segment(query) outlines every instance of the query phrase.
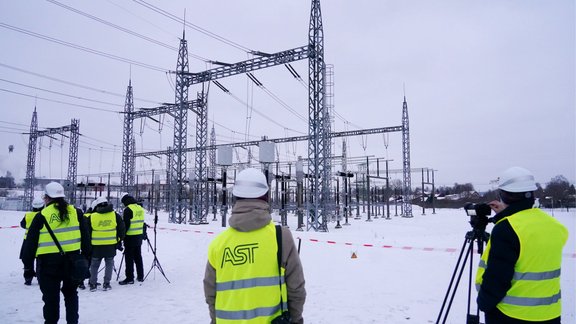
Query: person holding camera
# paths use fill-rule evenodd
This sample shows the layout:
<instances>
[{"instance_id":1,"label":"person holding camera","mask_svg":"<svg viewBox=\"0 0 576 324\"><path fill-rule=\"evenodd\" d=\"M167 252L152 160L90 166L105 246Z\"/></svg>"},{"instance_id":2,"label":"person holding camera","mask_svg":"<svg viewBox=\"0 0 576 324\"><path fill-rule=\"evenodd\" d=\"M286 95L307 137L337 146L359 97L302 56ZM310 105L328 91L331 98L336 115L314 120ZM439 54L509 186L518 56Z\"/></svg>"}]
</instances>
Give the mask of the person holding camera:
<instances>
[{"instance_id":1,"label":"person holding camera","mask_svg":"<svg viewBox=\"0 0 576 324\"><path fill-rule=\"evenodd\" d=\"M124 240L124 254L126 263L125 272L126 278L118 283L121 285L134 284L134 266L136 267L137 281L142 282L144 281L143 261L141 251L142 240L146 238L145 233L144 215L145 213L143 207L138 204L134 197L126 193L122 196L121 201L125 207L123 211L123 220L125 225L126 233Z\"/></svg>"},{"instance_id":2,"label":"person holding camera","mask_svg":"<svg viewBox=\"0 0 576 324\"><path fill-rule=\"evenodd\" d=\"M477 300L479 309L485 313L485 324L526 323L561 323L561 300L560 277L562 258L562 251L568 237L568 230L558 221L538 208L534 208L534 191L537 189L533 174L522 167L513 167L506 170L499 179L498 192L501 200L489 202L490 207L497 213L493 218L494 226L480 262L476 278L476 285L479 289Z\"/></svg>"},{"instance_id":3,"label":"person holding camera","mask_svg":"<svg viewBox=\"0 0 576 324\"><path fill-rule=\"evenodd\" d=\"M44 323L49 324L54 324L58 322L60 315L60 290L64 296L66 312L66 323L71 324L78 323L79 316L78 311L79 307L77 289L79 281L73 281L69 263L71 254L90 254L90 243L82 211L67 203L65 199L64 189L62 185L56 182L51 182L46 185L44 197L45 206L33 219L26 237L23 250L23 261L27 264L32 263L35 257L37 258L37 276L44 303L43 309ZM61 253L56 241L57 240L64 253ZM54 235L56 240L51 235L48 226Z\"/></svg>"},{"instance_id":4,"label":"person holding camera","mask_svg":"<svg viewBox=\"0 0 576 324\"><path fill-rule=\"evenodd\" d=\"M302 265L291 232L287 227L278 231L271 218L268 200L268 185L264 174L257 169L249 168L238 173L232 192L236 198L229 221L230 227L216 237L209 246L204 281L204 291L212 323L224 322L247 323L304 323L302 315L306 296L305 283Z\"/></svg>"},{"instance_id":5,"label":"person holding camera","mask_svg":"<svg viewBox=\"0 0 576 324\"><path fill-rule=\"evenodd\" d=\"M90 291L97 291L97 284L98 270L103 258L105 261L105 270L104 279L102 287L105 291L111 289L110 283L114 266L114 258L116 255L117 243L124 238L125 232L125 227L124 222L120 215L115 212L112 205L108 203L107 199L103 197L98 197L93 204L94 206L93 211L88 218L88 223L89 231L91 235L92 251L90 266L90 276L89 283Z\"/></svg>"}]
</instances>

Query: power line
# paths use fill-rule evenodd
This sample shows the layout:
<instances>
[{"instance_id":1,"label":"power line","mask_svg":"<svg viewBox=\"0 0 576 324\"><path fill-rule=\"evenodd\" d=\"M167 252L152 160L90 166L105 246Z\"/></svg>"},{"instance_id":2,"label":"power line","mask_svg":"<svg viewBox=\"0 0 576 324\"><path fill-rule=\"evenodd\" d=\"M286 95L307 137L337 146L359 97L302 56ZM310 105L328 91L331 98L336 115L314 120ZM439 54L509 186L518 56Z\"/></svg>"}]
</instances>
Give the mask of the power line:
<instances>
[{"instance_id":1,"label":"power line","mask_svg":"<svg viewBox=\"0 0 576 324\"><path fill-rule=\"evenodd\" d=\"M0 22L0 27L8 29L38 38L62 45L83 51L101 56L123 62L128 63L149 69L167 73L169 71L163 68L140 62L96 50L75 44L64 41L51 37L40 34L17 27Z\"/></svg>"},{"instance_id":2,"label":"power line","mask_svg":"<svg viewBox=\"0 0 576 324\"><path fill-rule=\"evenodd\" d=\"M72 82L33 72L6 64L0 63L0 66L20 72L36 76L42 78L61 83L93 91L109 95L125 98L125 94L121 94L108 91ZM162 103L156 101L139 98L134 98L138 100L151 103L161 105Z\"/></svg>"},{"instance_id":3,"label":"power line","mask_svg":"<svg viewBox=\"0 0 576 324\"><path fill-rule=\"evenodd\" d=\"M30 95L18 92L0 88L0 91L2 91L14 94L33 98L47 101L57 103L73 106L83 108L94 110L107 112L118 113L118 111L111 110L82 105L70 103L62 101L45 98L33 95Z\"/></svg>"},{"instance_id":4,"label":"power line","mask_svg":"<svg viewBox=\"0 0 576 324\"><path fill-rule=\"evenodd\" d=\"M208 36L229 45L245 52L252 52L252 50L246 47L225 38L207 30L201 27L190 23L164 10L146 2L142 0L135 0L133 1L149 9L162 15L179 23L183 23L184 25Z\"/></svg>"},{"instance_id":5,"label":"power line","mask_svg":"<svg viewBox=\"0 0 576 324\"><path fill-rule=\"evenodd\" d=\"M51 93L64 96L69 97L76 99L88 101L98 103L115 106L123 107L123 105L112 103L97 100L93 99L90 99L78 96L71 95L60 92L45 89L24 84L0 78L0 81L2 81L13 84L25 87L34 89Z\"/></svg>"},{"instance_id":6,"label":"power line","mask_svg":"<svg viewBox=\"0 0 576 324\"><path fill-rule=\"evenodd\" d=\"M174 51L178 51L178 48L167 44L144 35L135 32L128 29L112 23L105 20L82 11L66 5L54 0L45 0L59 6L70 11L74 12L83 16L101 23L116 29L145 40L157 45L170 49ZM208 60L200 56L188 53L188 55L194 58L202 61L207 62Z\"/></svg>"}]
</instances>

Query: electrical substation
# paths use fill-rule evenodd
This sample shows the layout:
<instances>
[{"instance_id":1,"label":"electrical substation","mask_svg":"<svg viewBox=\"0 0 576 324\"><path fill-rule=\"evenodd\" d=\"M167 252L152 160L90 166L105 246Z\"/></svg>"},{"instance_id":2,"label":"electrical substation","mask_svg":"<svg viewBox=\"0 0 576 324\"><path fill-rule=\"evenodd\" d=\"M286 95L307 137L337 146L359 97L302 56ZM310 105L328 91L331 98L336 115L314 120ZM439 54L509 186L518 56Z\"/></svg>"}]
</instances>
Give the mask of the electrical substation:
<instances>
[{"instance_id":1,"label":"electrical substation","mask_svg":"<svg viewBox=\"0 0 576 324\"><path fill-rule=\"evenodd\" d=\"M226 227L226 216L231 207L232 199L230 192L237 171L247 167L262 168L270 184L270 201L272 209L279 214L285 226L287 217L298 217L298 230L328 231L329 227L340 228L353 218L360 219L360 213L367 215L367 221L394 216L413 217L412 173L421 173L422 185L431 185L434 192L434 170L429 168L411 168L410 153L410 132L407 100L404 96L398 125L339 132L333 130L334 67L324 61L324 36L320 0L312 0L308 33L308 44L274 53L252 52L253 58L235 63L216 62L218 67L198 72L189 72L188 45L184 31L180 40L176 68L172 73L175 78L175 92L174 103L151 108L138 108L134 107L132 80L128 82L123 113L122 152L121 170L97 175L77 176L78 155L79 119L72 119L71 125L39 131L37 114L34 110L30 127L25 190L24 208L30 208L35 184L36 143L39 138L58 134L69 136L70 146L67 177L65 184L69 201L77 206L85 206L97 196L104 195L118 207L121 193L133 194L149 210L165 210L171 223L199 225L219 220ZM218 80L244 74L257 86L262 85L252 72L284 65L296 80L301 77L290 63L302 60L308 60L308 135L269 139L265 134L259 134L262 140L217 144L214 125L209 131L208 118L209 108L208 93L209 83L225 93L229 90ZM402 161L395 161L400 167L392 168L390 159L372 156L351 157L347 155L346 144L348 137L390 133L401 132ZM134 123L142 118L158 122L166 117L173 119L174 131L171 145L162 150L136 152ZM293 160L279 160L277 143L307 142L307 155ZM138 170L136 160L162 158L167 161L165 169ZM249 151L247 160L234 159L234 151L239 148ZM391 175L399 175L402 186L391 187ZM335 141L342 141L342 152L335 152ZM186 141L193 130L195 143ZM251 156L256 150L259 156Z\"/></svg>"}]
</instances>

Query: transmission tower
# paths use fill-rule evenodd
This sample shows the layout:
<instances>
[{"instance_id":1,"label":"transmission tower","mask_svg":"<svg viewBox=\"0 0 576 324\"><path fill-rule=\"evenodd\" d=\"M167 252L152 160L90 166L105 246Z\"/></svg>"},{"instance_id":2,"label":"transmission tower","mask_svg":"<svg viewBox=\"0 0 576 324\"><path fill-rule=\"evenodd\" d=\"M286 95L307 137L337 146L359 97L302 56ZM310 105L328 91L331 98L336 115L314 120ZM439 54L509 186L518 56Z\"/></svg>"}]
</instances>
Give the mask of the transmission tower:
<instances>
[{"instance_id":1,"label":"transmission tower","mask_svg":"<svg viewBox=\"0 0 576 324\"><path fill-rule=\"evenodd\" d=\"M69 150L68 173L68 179L69 183L68 192L68 199L71 204L75 204L76 194L76 184L78 156L79 136L79 119L72 119L70 129L64 131L68 126L62 128L64 132L69 131L70 132L70 146Z\"/></svg>"},{"instance_id":2,"label":"transmission tower","mask_svg":"<svg viewBox=\"0 0 576 324\"><path fill-rule=\"evenodd\" d=\"M27 163L27 167L25 183L24 200L23 206L25 210L31 210L31 206L34 194L35 167L35 154L37 146L37 136L36 136L38 127L36 107L35 107L32 118L30 128L30 132L28 150Z\"/></svg>"},{"instance_id":3,"label":"transmission tower","mask_svg":"<svg viewBox=\"0 0 576 324\"><path fill-rule=\"evenodd\" d=\"M404 217L413 217L412 213L411 196L411 179L410 156L410 144L409 127L408 108L405 95L404 97L403 105L402 122L402 144L403 150L403 205Z\"/></svg>"},{"instance_id":4,"label":"transmission tower","mask_svg":"<svg viewBox=\"0 0 576 324\"><path fill-rule=\"evenodd\" d=\"M330 135L328 127L329 117L325 108L325 84L326 68L324 60L324 36L320 4L320 0L312 0L308 40L309 52L309 131L310 139L308 147L308 157L310 162L308 166L312 193L312 200L308 209L307 230L311 228L317 231L327 231L327 222L331 175L330 170Z\"/></svg>"},{"instance_id":5,"label":"transmission tower","mask_svg":"<svg viewBox=\"0 0 576 324\"><path fill-rule=\"evenodd\" d=\"M173 160L170 172L171 176L170 191L170 205L175 207L171 209L170 219L174 220L178 223L182 223L185 221L186 209L186 203L185 205L186 196L183 191L186 174L186 167L187 163L186 154L184 151L187 147L187 131L188 109L188 88L186 80L183 75L189 71L187 42L185 38L185 31L183 31L183 36L180 42L176 72L175 101L177 108L174 115L174 130L173 147L174 153L172 154Z\"/></svg>"},{"instance_id":6,"label":"transmission tower","mask_svg":"<svg viewBox=\"0 0 576 324\"><path fill-rule=\"evenodd\" d=\"M36 108L34 109L30 129L28 150L26 178L25 181L24 208L30 210L34 193L35 169L37 138L44 136L53 137L52 135L60 134L65 137L64 133L70 132L70 141L68 165L68 172L67 177L68 183L65 187L69 204L75 204L76 190L76 183L79 137L79 119L72 119L70 125L54 128L49 128L46 130L38 131L38 122Z\"/></svg>"},{"instance_id":7,"label":"transmission tower","mask_svg":"<svg viewBox=\"0 0 576 324\"><path fill-rule=\"evenodd\" d=\"M195 188L193 206L193 216L195 218L188 221L193 224L206 224L207 222L208 207L207 192L208 184L207 177L206 153L208 128L207 117L207 98L204 91L198 93L197 121L196 122L196 146L197 150L195 156L195 179L194 186ZM183 149L182 153L185 154Z\"/></svg>"},{"instance_id":8,"label":"transmission tower","mask_svg":"<svg viewBox=\"0 0 576 324\"><path fill-rule=\"evenodd\" d=\"M124 109L123 148L122 158L121 181L122 191L134 194L135 164L135 159L134 155L135 151L134 145L133 122L134 118L133 89L131 85L131 78L127 89Z\"/></svg>"},{"instance_id":9,"label":"transmission tower","mask_svg":"<svg viewBox=\"0 0 576 324\"><path fill-rule=\"evenodd\" d=\"M217 178L216 177L216 150L217 149L213 148L209 150L209 164L210 162L209 174L208 176L213 179ZM211 129L210 140L210 146L215 148L216 144L216 134L214 126L214 124Z\"/></svg>"}]
</instances>

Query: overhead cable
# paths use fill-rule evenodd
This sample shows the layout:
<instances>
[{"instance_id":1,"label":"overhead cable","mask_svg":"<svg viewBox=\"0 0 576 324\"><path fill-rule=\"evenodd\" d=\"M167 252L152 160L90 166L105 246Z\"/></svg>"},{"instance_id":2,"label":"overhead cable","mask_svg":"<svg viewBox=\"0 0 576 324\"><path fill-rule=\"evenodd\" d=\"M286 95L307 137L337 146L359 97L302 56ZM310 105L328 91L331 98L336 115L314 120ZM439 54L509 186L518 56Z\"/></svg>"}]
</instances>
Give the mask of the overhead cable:
<instances>
[{"instance_id":1,"label":"overhead cable","mask_svg":"<svg viewBox=\"0 0 576 324\"><path fill-rule=\"evenodd\" d=\"M66 9L96 21L116 29L137 37L145 40L160 46L170 49L174 51L178 51L178 48L159 41L151 38L147 36L137 33L128 29L112 23L82 11L66 5L54 0L45 0ZM206 62L206 59L197 55L192 54L188 53L188 55L196 59Z\"/></svg>"},{"instance_id":2,"label":"overhead cable","mask_svg":"<svg viewBox=\"0 0 576 324\"><path fill-rule=\"evenodd\" d=\"M1 27L25 34L31 36L52 42L62 45L94 54L119 61L132 64L149 69L167 73L168 71L167 69L136 61L114 55L71 43L47 36L30 31L17 27L0 22L0 27Z\"/></svg>"},{"instance_id":3,"label":"overhead cable","mask_svg":"<svg viewBox=\"0 0 576 324\"><path fill-rule=\"evenodd\" d=\"M236 48L245 52L251 52L252 50L246 47L225 38L216 34L196 25L190 23L170 13L147 2L142 0L133 0L137 3L168 18L183 24L186 26L206 35L219 41Z\"/></svg>"},{"instance_id":4,"label":"overhead cable","mask_svg":"<svg viewBox=\"0 0 576 324\"><path fill-rule=\"evenodd\" d=\"M76 99L88 101L98 103L115 106L123 107L123 105L96 100L67 94L42 88L32 86L0 78L0 82L1 81L21 86L38 90L64 96L70 97Z\"/></svg>"},{"instance_id":5,"label":"overhead cable","mask_svg":"<svg viewBox=\"0 0 576 324\"><path fill-rule=\"evenodd\" d=\"M33 95L30 95L18 92L0 88L0 91L2 91L14 94L33 98L41 100L63 104L77 107L106 112L118 113L120 112L112 110L100 108L76 104L71 103L62 101L45 98Z\"/></svg>"},{"instance_id":6,"label":"overhead cable","mask_svg":"<svg viewBox=\"0 0 576 324\"><path fill-rule=\"evenodd\" d=\"M32 75L46 79L76 87L85 89L109 95L125 98L125 94L121 94L108 91L72 82L52 77L23 69L12 66L6 64L0 63L0 66L20 72ZM161 105L161 103L156 101L150 100L135 97L133 98L137 100Z\"/></svg>"}]
</instances>

